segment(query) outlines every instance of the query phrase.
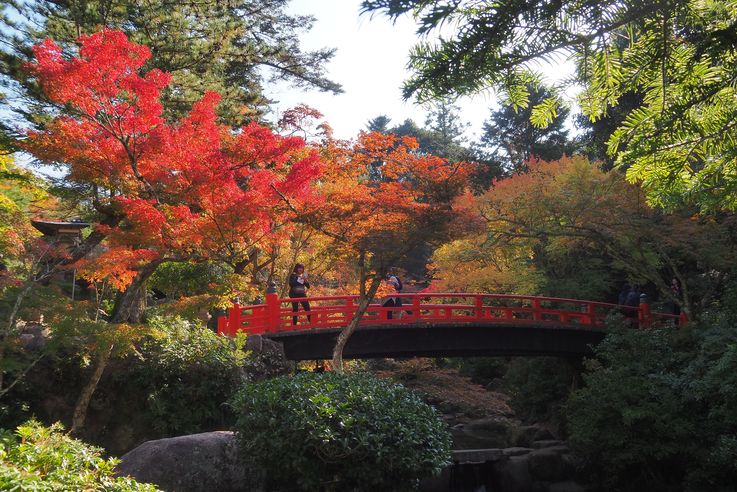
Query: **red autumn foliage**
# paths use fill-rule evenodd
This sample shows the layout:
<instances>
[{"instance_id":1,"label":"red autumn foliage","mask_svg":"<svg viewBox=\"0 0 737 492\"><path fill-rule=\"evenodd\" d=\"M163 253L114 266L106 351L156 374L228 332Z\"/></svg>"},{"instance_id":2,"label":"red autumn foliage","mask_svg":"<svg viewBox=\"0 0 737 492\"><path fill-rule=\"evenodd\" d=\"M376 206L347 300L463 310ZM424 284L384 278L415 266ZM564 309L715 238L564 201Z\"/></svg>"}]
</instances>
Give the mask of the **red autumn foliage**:
<instances>
[{"instance_id":1,"label":"red autumn foliage","mask_svg":"<svg viewBox=\"0 0 737 492\"><path fill-rule=\"evenodd\" d=\"M147 47L130 42L122 32L106 30L79 39L79 55L66 59L57 45L48 40L33 48L36 60L28 66L51 101L63 110L42 131L30 131L23 147L44 163L59 165L66 170L65 181L83 191L84 197L101 217L115 217L95 229L106 236L106 251L92 261L78 265L93 277L112 275L120 289L127 285L142 265L169 260L217 258L233 264L239 262L250 249L270 239L292 214L281 198L286 195L292 203L316 201L311 183L321 174L321 162L317 152L308 148L302 138L280 136L254 122L236 132L218 122L216 108L221 96L208 92L181 121L169 122L163 118L160 92L170 81L169 75L157 70L142 70L151 55Z\"/></svg>"}]
</instances>

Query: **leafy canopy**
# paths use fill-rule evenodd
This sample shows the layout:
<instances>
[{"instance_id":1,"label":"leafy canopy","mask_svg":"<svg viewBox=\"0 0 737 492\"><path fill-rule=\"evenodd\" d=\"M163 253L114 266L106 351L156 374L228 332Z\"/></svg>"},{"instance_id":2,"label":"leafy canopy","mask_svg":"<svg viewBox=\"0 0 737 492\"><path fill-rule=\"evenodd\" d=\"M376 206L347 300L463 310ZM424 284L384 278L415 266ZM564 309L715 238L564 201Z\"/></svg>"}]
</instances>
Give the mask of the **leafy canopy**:
<instances>
[{"instance_id":1,"label":"leafy canopy","mask_svg":"<svg viewBox=\"0 0 737 492\"><path fill-rule=\"evenodd\" d=\"M366 11L383 10L393 17L412 11L422 35L449 25L453 33L433 41L421 41L411 52L412 77L405 83L404 96L416 95L422 100L454 94L468 94L489 88L499 89L504 99L518 109L528 106L531 86L538 87L544 77L535 70L539 62L573 58L578 66L576 78L561 85L580 83L584 87L576 100L586 116L597 121L626 94L641 94L642 104L631 111L608 141L608 149L620 167L626 168L630 181L643 183L650 204L673 208L687 201L695 204L703 211L737 209L737 144L737 95L734 80L737 67L735 27L737 23L737 1L683 0L648 2L612 0L569 0L532 3L520 0L484 1L365 0L362 5ZM531 122L542 127L553 121L562 98L555 94L532 107Z\"/></svg>"},{"instance_id":2,"label":"leafy canopy","mask_svg":"<svg viewBox=\"0 0 737 492\"><path fill-rule=\"evenodd\" d=\"M551 162L531 161L527 172L500 180L484 195L468 198L470 207L475 208L485 224L476 235L445 246L437 251L433 260L439 282L438 288L571 296L592 296L604 300L612 291L615 271L635 282L649 282L658 288L662 297L678 303L691 313L701 311L713 301L723 281L731 276L736 252L734 217L730 215L717 219L684 213L664 214L646 204L640 188L626 182L619 173L603 171L581 156ZM670 286L673 276L680 280L682 290L678 299L673 299ZM708 276L702 275L705 267L712 273Z\"/></svg>"},{"instance_id":3,"label":"leafy canopy","mask_svg":"<svg viewBox=\"0 0 737 492\"><path fill-rule=\"evenodd\" d=\"M278 226L286 222L290 211L280 204L283 195L298 203L311 198L311 183L320 173L320 159L316 152L307 148L300 137L281 137L253 122L236 132L217 122L216 109L221 97L209 91L183 119L171 124L164 118L161 92L171 80L170 75L156 69L144 70L152 52L146 47L129 41L122 32L106 30L80 39L79 55L68 59L56 44L48 40L34 48L36 59L29 67L50 100L66 108L41 130L29 132L22 146L41 162L61 168L67 186L74 189L79 200L91 208L90 214L98 224L87 242L106 240L107 248L93 260L77 264L85 276L94 279L109 277L115 286L124 289L144 266L169 261L219 259L231 265L243 261L258 242L267 242Z\"/></svg>"},{"instance_id":4,"label":"leafy canopy","mask_svg":"<svg viewBox=\"0 0 737 492\"><path fill-rule=\"evenodd\" d=\"M0 33L3 43L0 71L8 83L3 85L11 95L23 97L18 113L37 124L43 122L46 100L35 85L20 68L23 61L28 60L31 46L48 37L54 39L70 57L77 51L76 39L82 34L94 34L104 28L122 30L132 41L149 47L153 55L147 62L147 69L157 69L172 74L172 83L162 93L166 118L173 121L186 115L193 104L210 91L217 91L223 97L218 111L224 122L235 127L256 119L269 102L262 90L267 83L282 80L294 85L338 93L342 91L340 85L325 77L324 67L334 54L334 49L303 51L299 38L313 27L314 17L307 15L296 15L287 11L289 0L241 0L225 2L202 0L175 2L163 0L146 0L64 2L36 0L28 2L11 2L16 12L0 19L4 26Z\"/></svg>"}]
</instances>

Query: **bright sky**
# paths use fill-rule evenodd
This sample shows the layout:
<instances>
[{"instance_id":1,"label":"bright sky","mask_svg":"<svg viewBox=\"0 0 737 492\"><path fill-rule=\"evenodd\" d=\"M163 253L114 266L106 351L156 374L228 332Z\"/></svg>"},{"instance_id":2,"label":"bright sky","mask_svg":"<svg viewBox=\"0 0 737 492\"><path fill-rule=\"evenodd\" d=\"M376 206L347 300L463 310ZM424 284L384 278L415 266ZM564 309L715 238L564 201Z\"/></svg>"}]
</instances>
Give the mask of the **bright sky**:
<instances>
[{"instance_id":1,"label":"bright sky","mask_svg":"<svg viewBox=\"0 0 737 492\"><path fill-rule=\"evenodd\" d=\"M409 50L417 40L414 23L410 17L400 18L394 25L384 15L359 15L360 0L293 0L290 9L293 13L314 15L318 19L312 30L301 38L303 49L308 50L326 47L337 47L337 53L327 67L329 78L343 85L345 93L337 95L315 91L304 91L283 85L266 89L267 96L279 102L274 105L277 114L300 103L304 103L321 111L334 130L337 138L352 138L366 126L367 121L382 114L392 118L392 124L398 124L410 117L420 125L424 124L426 110L412 102L404 102L401 97L401 84L408 74L406 67ZM462 119L471 124L469 138L479 132L493 102L492 95L480 95L459 101Z\"/></svg>"}]
</instances>

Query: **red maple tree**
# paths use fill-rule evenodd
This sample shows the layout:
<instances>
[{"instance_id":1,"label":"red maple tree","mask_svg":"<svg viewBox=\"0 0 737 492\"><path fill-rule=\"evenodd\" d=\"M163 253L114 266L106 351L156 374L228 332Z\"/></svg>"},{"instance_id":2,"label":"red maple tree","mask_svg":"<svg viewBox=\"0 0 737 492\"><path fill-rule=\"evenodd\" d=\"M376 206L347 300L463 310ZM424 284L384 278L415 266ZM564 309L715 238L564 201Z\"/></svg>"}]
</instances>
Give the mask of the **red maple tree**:
<instances>
[{"instance_id":1,"label":"red maple tree","mask_svg":"<svg viewBox=\"0 0 737 492\"><path fill-rule=\"evenodd\" d=\"M56 165L66 170L65 182L82 193L81 200L91 205L100 220L88 242L105 240L106 249L93 259L77 253L75 266L91 277L107 276L127 294L120 298L113 321L137 321L132 303L141 285L161 262L215 258L242 269L252 248L268 240L291 216L280 195L297 202L313 199L311 184L320 172L320 157L298 137L283 137L254 122L236 131L217 122L216 108L221 96L208 92L181 121L169 122L163 118L159 92L171 81L169 75L157 70L142 71L150 55L148 48L131 42L120 32L107 30L80 38L79 56L66 59L57 45L48 40L33 49L37 60L29 66L51 101L63 109L42 131L30 131L23 147L44 163Z\"/></svg>"},{"instance_id":2,"label":"red maple tree","mask_svg":"<svg viewBox=\"0 0 737 492\"><path fill-rule=\"evenodd\" d=\"M111 318L112 323L139 322L142 285L162 262L218 259L239 268L249 261L251 249L278 236L280 227L294 215L282 198L287 197L292 204L314 201L311 184L320 173L321 161L317 152L307 147L301 138L280 136L254 122L235 131L217 121L216 107L221 96L208 92L181 121L165 121L160 91L171 81L169 75L158 70L143 70L151 54L147 47L130 42L122 32L104 30L92 35L79 37L79 54L69 58L49 39L34 48L35 60L28 67L52 103L59 109L44 129L29 132L22 146L42 163L54 165L65 171L63 182L75 192L80 203L89 208L96 221L94 232L63 262L90 277L109 277L121 291ZM82 428L90 399L115 347L113 341L98 349L98 358L91 380L82 391L75 408L72 430Z\"/></svg>"}]
</instances>

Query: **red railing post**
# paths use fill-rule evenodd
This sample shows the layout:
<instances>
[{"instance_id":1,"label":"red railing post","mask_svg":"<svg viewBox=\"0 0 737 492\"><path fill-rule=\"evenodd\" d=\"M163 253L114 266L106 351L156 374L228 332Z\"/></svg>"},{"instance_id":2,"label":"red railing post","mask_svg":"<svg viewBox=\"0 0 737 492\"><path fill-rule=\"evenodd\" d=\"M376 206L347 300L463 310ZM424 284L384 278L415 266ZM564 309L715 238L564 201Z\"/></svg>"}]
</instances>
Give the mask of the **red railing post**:
<instances>
[{"instance_id":1,"label":"red railing post","mask_svg":"<svg viewBox=\"0 0 737 492\"><path fill-rule=\"evenodd\" d=\"M587 313L588 315L586 319L587 321L588 322L585 324L594 325L596 324L596 318L595 305L592 303L588 303L587 306Z\"/></svg>"},{"instance_id":2,"label":"red railing post","mask_svg":"<svg viewBox=\"0 0 737 492\"><path fill-rule=\"evenodd\" d=\"M542 320L542 315L540 311L541 309L541 303L539 299L532 299L533 319L533 320L538 321Z\"/></svg>"},{"instance_id":3,"label":"red railing post","mask_svg":"<svg viewBox=\"0 0 737 492\"><path fill-rule=\"evenodd\" d=\"M483 319L483 299L480 295L476 295L475 300L475 317L478 321Z\"/></svg>"},{"instance_id":4,"label":"red railing post","mask_svg":"<svg viewBox=\"0 0 737 492\"><path fill-rule=\"evenodd\" d=\"M228 319L227 334L234 337L241 328L241 309L238 298L233 301L233 305L229 311L228 315Z\"/></svg>"},{"instance_id":5,"label":"red railing post","mask_svg":"<svg viewBox=\"0 0 737 492\"><path fill-rule=\"evenodd\" d=\"M641 328L645 328L649 327L651 315L649 302L642 302L639 304L638 317L639 324Z\"/></svg>"},{"instance_id":6,"label":"red railing post","mask_svg":"<svg viewBox=\"0 0 737 492\"><path fill-rule=\"evenodd\" d=\"M225 316L219 316L217 320L217 329L218 335L227 335L228 333L228 318Z\"/></svg>"},{"instance_id":7,"label":"red railing post","mask_svg":"<svg viewBox=\"0 0 737 492\"><path fill-rule=\"evenodd\" d=\"M421 300L419 296L415 295L412 299L412 316L415 321L419 321L421 317L420 307L421 305Z\"/></svg>"},{"instance_id":8,"label":"red railing post","mask_svg":"<svg viewBox=\"0 0 737 492\"><path fill-rule=\"evenodd\" d=\"M281 304L275 287L272 283L267 290L266 299L266 323L265 332L272 332L279 331L280 327L280 314Z\"/></svg>"},{"instance_id":9,"label":"red railing post","mask_svg":"<svg viewBox=\"0 0 737 492\"><path fill-rule=\"evenodd\" d=\"M682 326L688 323L688 317L686 313L682 311L679 316L678 321L679 326Z\"/></svg>"}]
</instances>

